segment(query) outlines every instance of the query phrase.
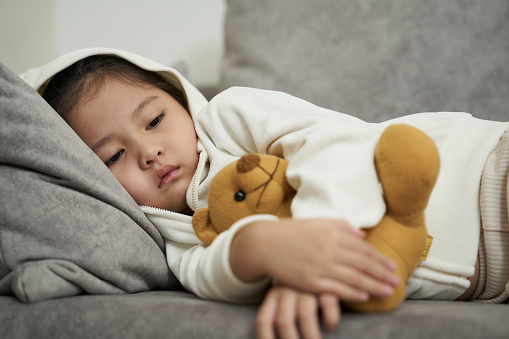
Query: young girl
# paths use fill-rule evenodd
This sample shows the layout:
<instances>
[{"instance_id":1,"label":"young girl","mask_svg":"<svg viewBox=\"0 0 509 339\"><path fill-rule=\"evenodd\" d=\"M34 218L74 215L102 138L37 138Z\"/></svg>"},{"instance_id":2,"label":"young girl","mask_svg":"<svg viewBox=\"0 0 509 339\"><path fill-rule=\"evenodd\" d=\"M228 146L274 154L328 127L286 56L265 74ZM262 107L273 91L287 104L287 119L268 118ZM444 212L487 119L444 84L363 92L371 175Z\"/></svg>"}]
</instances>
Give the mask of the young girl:
<instances>
[{"instance_id":1,"label":"young girl","mask_svg":"<svg viewBox=\"0 0 509 339\"><path fill-rule=\"evenodd\" d=\"M508 225L506 193L509 161L506 156L509 123L483 121L462 113L433 113L408 116L380 124L369 124L350 116L320 108L283 93L243 88L233 88L222 93L208 103L188 81L172 69L132 54L111 49L91 49L74 52L22 75L64 118L89 147L102 159L166 239L168 265L184 287L202 297L233 302L257 301L264 294L270 277L280 282L268 292L259 312L258 325L260 337L272 337L274 322L281 337L296 337L298 333L307 338L319 336L317 309L321 307L326 328L333 328L339 321L339 299L362 302L370 295L382 297L390 295L397 282L392 274L393 264L364 243L359 228L375 226L385 212L373 162L373 149L386 125L403 122L418 127L433 138L440 152L442 169L426 212L428 231L434 240L426 261L420 263L407 285L407 297L418 299L472 299L501 302L507 299L508 259L502 250ZM266 215L249 217L238 222L206 248L200 244L191 227L191 213L206 206L209 182L219 170L246 153L269 153L289 159L288 181L298 192L292 204L293 219L278 220ZM486 259L499 265L487 267ZM485 231L481 233L481 212ZM480 268L476 270L478 252Z\"/></svg>"}]
</instances>

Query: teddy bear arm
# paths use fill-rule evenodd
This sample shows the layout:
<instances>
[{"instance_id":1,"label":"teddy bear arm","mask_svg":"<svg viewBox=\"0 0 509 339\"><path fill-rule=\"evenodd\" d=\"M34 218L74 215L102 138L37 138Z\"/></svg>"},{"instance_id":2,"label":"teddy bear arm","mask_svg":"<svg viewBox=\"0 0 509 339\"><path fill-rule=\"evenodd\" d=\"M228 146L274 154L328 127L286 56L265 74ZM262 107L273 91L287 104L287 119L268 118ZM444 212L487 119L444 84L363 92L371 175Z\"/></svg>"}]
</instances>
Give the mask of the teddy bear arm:
<instances>
[{"instance_id":1,"label":"teddy bear arm","mask_svg":"<svg viewBox=\"0 0 509 339\"><path fill-rule=\"evenodd\" d=\"M216 237L217 237L218 233L215 229L210 221L208 208L204 208L196 211L193 216L192 221L192 225L195 233L199 240L203 242L205 246L209 246Z\"/></svg>"}]
</instances>

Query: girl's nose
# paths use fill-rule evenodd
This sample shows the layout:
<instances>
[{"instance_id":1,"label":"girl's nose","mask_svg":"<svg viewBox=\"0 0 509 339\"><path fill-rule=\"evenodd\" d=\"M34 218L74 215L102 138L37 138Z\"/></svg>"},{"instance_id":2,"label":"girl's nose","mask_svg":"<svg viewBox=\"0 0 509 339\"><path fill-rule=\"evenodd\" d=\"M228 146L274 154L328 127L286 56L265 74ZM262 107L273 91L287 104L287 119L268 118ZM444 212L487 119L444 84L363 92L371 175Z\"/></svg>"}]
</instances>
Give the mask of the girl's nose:
<instances>
[{"instance_id":1,"label":"girl's nose","mask_svg":"<svg viewBox=\"0 0 509 339\"><path fill-rule=\"evenodd\" d=\"M163 152L161 148L155 145L150 145L152 146L144 146L140 153L140 167L143 168L148 168L154 164L157 160L159 156L160 156L164 153Z\"/></svg>"}]
</instances>

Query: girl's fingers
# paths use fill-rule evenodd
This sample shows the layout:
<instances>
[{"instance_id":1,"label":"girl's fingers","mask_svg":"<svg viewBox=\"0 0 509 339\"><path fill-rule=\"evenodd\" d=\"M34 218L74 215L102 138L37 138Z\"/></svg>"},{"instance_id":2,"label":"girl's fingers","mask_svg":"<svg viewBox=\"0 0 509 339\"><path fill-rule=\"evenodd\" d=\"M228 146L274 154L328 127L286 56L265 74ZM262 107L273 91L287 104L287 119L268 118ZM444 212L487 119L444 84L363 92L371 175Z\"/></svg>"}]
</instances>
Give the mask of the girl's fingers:
<instances>
[{"instance_id":1,"label":"girl's fingers","mask_svg":"<svg viewBox=\"0 0 509 339\"><path fill-rule=\"evenodd\" d=\"M331 331L338 326L339 322L340 324L341 314L340 302L337 297L331 294L323 294L319 296L319 302L320 308L322 312L322 320L325 331Z\"/></svg>"},{"instance_id":2,"label":"girl's fingers","mask_svg":"<svg viewBox=\"0 0 509 339\"><path fill-rule=\"evenodd\" d=\"M385 255L380 252L373 247L364 240L357 237L349 237L343 239L338 248L347 250L352 253L356 253L357 256L364 258L373 265L378 265L383 266L387 270L392 271L396 268L396 264L389 258Z\"/></svg>"},{"instance_id":3,"label":"girl's fingers","mask_svg":"<svg viewBox=\"0 0 509 339\"><path fill-rule=\"evenodd\" d=\"M355 302L363 302L369 300L369 293L360 289L354 287L350 285L334 279L328 278L324 278L319 281L315 287L316 291L326 291L325 293L330 293L336 297L346 301ZM319 293L323 293L325 292L317 292Z\"/></svg>"},{"instance_id":4,"label":"girl's fingers","mask_svg":"<svg viewBox=\"0 0 509 339\"><path fill-rule=\"evenodd\" d=\"M321 338L321 332L318 311L321 308L322 314L324 330L331 331L339 324L341 314L340 311L339 299L334 295L330 294L322 294L318 296L314 294L298 291L288 287L278 285L272 287L268 292L259 310L256 321L258 338L263 339L274 339L277 337L283 339L317 339Z\"/></svg>"},{"instance_id":5,"label":"girl's fingers","mask_svg":"<svg viewBox=\"0 0 509 339\"><path fill-rule=\"evenodd\" d=\"M382 298L392 295L394 289L393 285L381 282L366 275L362 274L358 271L349 267L338 267L333 270L330 276L323 277L318 284L317 290L321 291L326 285L333 286L334 291L330 290L333 293L339 298L350 301L366 301L368 295L370 295ZM337 294L340 290L342 294Z\"/></svg>"},{"instance_id":6,"label":"girl's fingers","mask_svg":"<svg viewBox=\"0 0 509 339\"><path fill-rule=\"evenodd\" d=\"M297 318L302 336L305 339L316 339L321 338L321 334L318 316L318 304L316 296L311 294L301 294L298 301Z\"/></svg>"},{"instance_id":7,"label":"girl's fingers","mask_svg":"<svg viewBox=\"0 0 509 339\"><path fill-rule=\"evenodd\" d=\"M256 326L259 339L276 339L274 331L275 318L278 310L278 301L279 297L277 292L273 287L266 295L264 300L259 309L256 320Z\"/></svg>"},{"instance_id":8,"label":"girl's fingers","mask_svg":"<svg viewBox=\"0 0 509 339\"><path fill-rule=\"evenodd\" d=\"M280 339L299 339L299 334L296 323L296 315L298 303L298 294L294 291L283 287L280 297L279 302L279 308L278 313L276 317L276 326L278 334Z\"/></svg>"},{"instance_id":9,"label":"girl's fingers","mask_svg":"<svg viewBox=\"0 0 509 339\"><path fill-rule=\"evenodd\" d=\"M331 277L348 281L355 286L363 282L369 282L373 284L388 285L394 287L399 283L399 279L394 273L394 271L389 270L378 262L374 262L368 258L358 255L350 251L345 251L338 259L338 265L336 266L336 270L331 270ZM350 274L344 279L345 270L349 270Z\"/></svg>"}]
</instances>

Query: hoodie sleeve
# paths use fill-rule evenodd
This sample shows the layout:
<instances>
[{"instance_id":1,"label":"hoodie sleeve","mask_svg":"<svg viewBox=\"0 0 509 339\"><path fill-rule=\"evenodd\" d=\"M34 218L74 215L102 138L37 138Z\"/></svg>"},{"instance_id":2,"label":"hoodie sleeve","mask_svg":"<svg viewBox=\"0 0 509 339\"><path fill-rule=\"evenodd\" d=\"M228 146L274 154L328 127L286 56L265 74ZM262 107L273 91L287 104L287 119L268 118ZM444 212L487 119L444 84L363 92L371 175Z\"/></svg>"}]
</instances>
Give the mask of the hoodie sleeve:
<instances>
[{"instance_id":1,"label":"hoodie sleeve","mask_svg":"<svg viewBox=\"0 0 509 339\"><path fill-rule=\"evenodd\" d=\"M231 268L229 258L230 249L232 240L238 230L244 226L256 220L276 220L276 216L262 215L258 215L245 218L235 223L228 231L220 233L210 246L206 247L201 244L193 247L183 253L179 258L179 265L180 269L177 275L183 286L203 298L209 299L219 300L236 303L250 303L259 302L263 296L270 282L269 278L263 279L257 282L251 283L244 282L235 276Z\"/></svg>"},{"instance_id":2,"label":"hoodie sleeve","mask_svg":"<svg viewBox=\"0 0 509 339\"><path fill-rule=\"evenodd\" d=\"M253 283L245 283L235 276L229 263L229 255L231 242L237 231L242 227L252 222L260 220L277 220L277 216L269 215L254 215L238 221L228 230L218 235L209 247L205 247L196 236L191 225L191 217L189 216L147 206L141 206L141 208L150 221L154 224L165 240L166 256L169 268L185 289L204 299L220 300L235 303L244 303L259 302L263 296L270 282L269 278Z\"/></svg>"},{"instance_id":3,"label":"hoodie sleeve","mask_svg":"<svg viewBox=\"0 0 509 339\"><path fill-rule=\"evenodd\" d=\"M383 129L380 125L368 123L348 115L321 108L305 101L280 92L243 88L232 88L215 97L196 119L196 127L198 135L208 152L213 166L215 157L221 158L221 154L240 156L246 153L264 153L276 155L289 160L287 175L289 183L297 192L292 204L292 214L294 218L330 218L346 220L357 228L375 226L386 211L377 177L373 159L375 145Z\"/></svg>"}]
</instances>

